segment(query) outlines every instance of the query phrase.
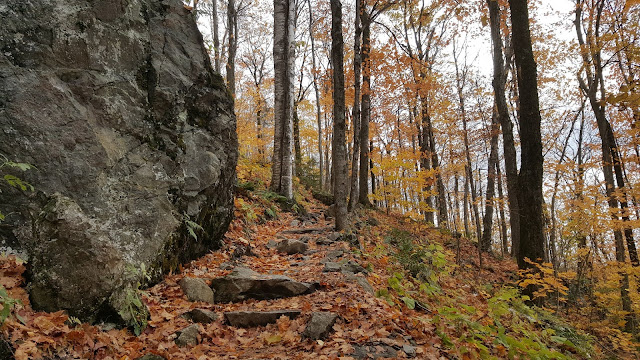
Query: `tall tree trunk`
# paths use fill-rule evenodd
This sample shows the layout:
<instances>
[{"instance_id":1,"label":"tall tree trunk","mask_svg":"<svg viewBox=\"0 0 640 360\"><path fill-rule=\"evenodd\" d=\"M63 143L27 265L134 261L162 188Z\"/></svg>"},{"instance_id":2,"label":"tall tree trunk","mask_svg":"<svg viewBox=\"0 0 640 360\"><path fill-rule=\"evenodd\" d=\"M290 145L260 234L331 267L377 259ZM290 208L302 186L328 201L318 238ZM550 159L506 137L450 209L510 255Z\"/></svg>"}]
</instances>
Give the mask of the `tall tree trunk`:
<instances>
[{"instance_id":1,"label":"tall tree trunk","mask_svg":"<svg viewBox=\"0 0 640 360\"><path fill-rule=\"evenodd\" d=\"M421 165L422 172L432 168L430 152L433 151L430 146L429 136L430 122L428 111L428 102L425 96L420 95L421 111L421 133L420 137ZM423 190L423 194L424 200L428 209L424 211L425 221L428 223L435 224L435 218L433 210L433 196L431 195L432 187L431 183L427 183Z\"/></svg>"},{"instance_id":2,"label":"tall tree trunk","mask_svg":"<svg viewBox=\"0 0 640 360\"><path fill-rule=\"evenodd\" d=\"M216 72L220 73L221 68L220 67L220 47L218 21L217 0L212 0L211 24L213 41L214 49L214 67Z\"/></svg>"},{"instance_id":3,"label":"tall tree trunk","mask_svg":"<svg viewBox=\"0 0 640 360\"><path fill-rule=\"evenodd\" d=\"M294 149L294 169L293 173L295 176L299 176L300 169L302 162L302 158L300 140L300 134L299 125L300 121L298 113L298 103L294 100L293 111L293 127Z\"/></svg>"},{"instance_id":4,"label":"tall tree trunk","mask_svg":"<svg viewBox=\"0 0 640 360\"><path fill-rule=\"evenodd\" d=\"M362 0L356 0L355 28L354 43L354 60L353 64L354 70L354 102L352 114L353 128L353 147L351 175L350 194L348 206L348 210L352 211L355 206L359 201L359 178L361 142L361 127L360 98L361 58L361 47L360 43L361 39L362 31L360 19L363 11L362 6ZM366 179L366 168L361 169L365 174Z\"/></svg>"},{"instance_id":5,"label":"tall tree trunk","mask_svg":"<svg viewBox=\"0 0 640 360\"><path fill-rule=\"evenodd\" d=\"M344 62L343 47L342 22L342 6L340 0L331 0L331 37L332 41L331 50L331 56L333 67L333 95L334 99L333 112L334 118L332 152L334 176L335 180L334 195L336 210L335 228L339 231L345 229L347 222L347 206L348 172L346 154L346 132L345 109L345 94L343 60Z\"/></svg>"},{"instance_id":6,"label":"tall tree trunk","mask_svg":"<svg viewBox=\"0 0 640 360\"><path fill-rule=\"evenodd\" d=\"M235 4L235 0L228 0L227 15L227 26L229 37L228 55L226 67L226 71L227 85L232 96L235 99L236 90L235 85L235 60L237 49L237 32L238 28L237 23L237 9Z\"/></svg>"},{"instance_id":7,"label":"tall tree trunk","mask_svg":"<svg viewBox=\"0 0 640 360\"><path fill-rule=\"evenodd\" d=\"M372 142L369 138L369 128L371 105L371 97L370 80L371 66L370 51L371 47L370 42L370 30L371 20L364 6L364 2L362 2L361 7L362 41L361 53L362 69L362 98L360 124L360 166L359 197L359 203L371 206L368 196L368 173L367 168L371 170L372 193L375 193L375 178L372 171L373 167L373 163L370 157L370 148L372 148ZM355 1L361 2L360 0Z\"/></svg>"},{"instance_id":8,"label":"tall tree trunk","mask_svg":"<svg viewBox=\"0 0 640 360\"><path fill-rule=\"evenodd\" d=\"M293 90L291 60L291 45L293 41L294 29L293 23L295 7L292 0L274 0L274 45L273 49L274 65L274 148L272 171L272 180L271 187L273 191L293 200L292 172L293 166L292 112L293 108Z\"/></svg>"},{"instance_id":9,"label":"tall tree trunk","mask_svg":"<svg viewBox=\"0 0 640 360\"><path fill-rule=\"evenodd\" d=\"M469 179L469 174L467 170L467 165L465 165L465 180L464 189L463 206L464 228L465 232L465 236L470 237L471 233L470 231L469 218Z\"/></svg>"},{"instance_id":10,"label":"tall tree trunk","mask_svg":"<svg viewBox=\"0 0 640 360\"><path fill-rule=\"evenodd\" d=\"M517 256L518 265L522 269L531 267L525 261L526 257L532 261L541 261L544 257L544 227L542 202L543 162L541 134L541 119L537 87L537 70L532 48L531 38L529 28L529 18L527 0L509 0L513 37L513 46L517 71L517 78L519 94L521 147L521 167L518 180L519 184L518 199L520 211L520 247Z\"/></svg>"},{"instance_id":11,"label":"tall tree trunk","mask_svg":"<svg viewBox=\"0 0 640 360\"><path fill-rule=\"evenodd\" d=\"M503 149L505 164L505 170L507 181L508 202L509 208L509 219L511 231L512 245L512 250L511 255L515 256L518 252L520 240L520 222L518 202L518 183L517 160L513 130L513 125L509 115L505 93L506 75L505 67L503 59L503 53L502 38L500 25L500 8L497 0L487 0L489 8L490 18L491 37L493 48L493 68L494 72L492 84L494 89L495 102L498 112L498 119L502 129L503 139Z\"/></svg>"},{"instance_id":12,"label":"tall tree trunk","mask_svg":"<svg viewBox=\"0 0 640 360\"><path fill-rule=\"evenodd\" d=\"M311 46L312 60L313 85L316 99L316 116L318 131L318 146L319 168L320 189L325 190L325 183L323 173L324 169L322 138L322 128L321 113L320 96L317 75L316 55L314 35L313 34L313 23L314 25L313 12L310 0L307 0L307 4L309 9L309 34Z\"/></svg>"},{"instance_id":13,"label":"tall tree trunk","mask_svg":"<svg viewBox=\"0 0 640 360\"><path fill-rule=\"evenodd\" d=\"M482 239L480 243L480 248L482 251L489 252L491 247L493 220L495 188L496 169L496 165L498 161L497 146L498 148L498 136L499 126L497 118L497 111L494 111L492 118L490 148L490 154L488 162L487 187L485 199L485 214L483 220L483 225L484 227Z\"/></svg>"},{"instance_id":14,"label":"tall tree trunk","mask_svg":"<svg viewBox=\"0 0 640 360\"><path fill-rule=\"evenodd\" d=\"M502 256L504 256L508 251L507 229L504 208L504 198L502 184L502 179L500 165L500 161L495 161L496 168L498 195L499 199L498 201L499 207L500 227L501 231L502 249Z\"/></svg>"},{"instance_id":15,"label":"tall tree trunk","mask_svg":"<svg viewBox=\"0 0 640 360\"><path fill-rule=\"evenodd\" d=\"M454 230L456 233L460 231L459 226L460 226L460 222L459 199L459 177L457 171L454 174L454 194L452 204L454 211Z\"/></svg>"},{"instance_id":16,"label":"tall tree trunk","mask_svg":"<svg viewBox=\"0 0 640 360\"><path fill-rule=\"evenodd\" d=\"M438 219L438 226L442 228L448 228L447 219L448 219L446 201L446 192L442 178L442 174L436 148L431 118L428 114L428 132L429 146L431 150L431 164L436 173L436 184L438 196L437 197Z\"/></svg>"},{"instance_id":17,"label":"tall tree trunk","mask_svg":"<svg viewBox=\"0 0 640 360\"><path fill-rule=\"evenodd\" d=\"M371 181L371 192L372 194L376 194L376 178L373 170L374 166L373 162L371 157L369 157L369 165ZM369 140L369 153L370 155L373 151L373 139ZM377 206L377 202L375 199L373 203L373 204ZM367 204L371 205L367 196Z\"/></svg>"}]
</instances>

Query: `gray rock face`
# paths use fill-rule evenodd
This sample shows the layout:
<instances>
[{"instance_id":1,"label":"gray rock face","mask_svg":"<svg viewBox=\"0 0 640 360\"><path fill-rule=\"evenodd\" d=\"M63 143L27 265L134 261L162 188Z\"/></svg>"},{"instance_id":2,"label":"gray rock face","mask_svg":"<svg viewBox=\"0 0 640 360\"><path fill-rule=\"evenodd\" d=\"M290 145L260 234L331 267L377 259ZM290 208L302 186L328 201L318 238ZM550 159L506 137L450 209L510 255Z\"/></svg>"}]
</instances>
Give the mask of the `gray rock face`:
<instances>
[{"instance_id":1,"label":"gray rock face","mask_svg":"<svg viewBox=\"0 0 640 360\"><path fill-rule=\"evenodd\" d=\"M197 345L198 341L199 329L199 324L192 324L179 332L178 336L174 342L179 346L192 346Z\"/></svg>"},{"instance_id":2,"label":"gray rock face","mask_svg":"<svg viewBox=\"0 0 640 360\"><path fill-rule=\"evenodd\" d=\"M286 276L278 275L269 275L259 274L247 268L236 268L232 273L224 277L213 279L211 285L215 292L215 301L219 303L222 302L232 302L241 301L250 298L263 300L289 297L301 295L313 292L316 289L314 284L296 281Z\"/></svg>"},{"instance_id":3,"label":"gray rock face","mask_svg":"<svg viewBox=\"0 0 640 360\"><path fill-rule=\"evenodd\" d=\"M26 0L0 1L0 153L10 159L33 164L39 169L15 174L34 185L36 192L25 195L4 186L0 195L0 211L8 216L0 231L0 244L27 251L31 272L31 304L37 309L52 311L63 309L84 320L113 316L121 310L114 305L128 286L142 279L142 265L157 280L161 273L218 247L232 216L232 195L237 157L237 142L232 102L220 76L213 72L192 14L177 0ZM195 230L197 240L189 234L187 220L200 224L205 231Z\"/></svg>"},{"instance_id":4,"label":"gray rock face","mask_svg":"<svg viewBox=\"0 0 640 360\"><path fill-rule=\"evenodd\" d=\"M264 326L268 324L276 323L277 319L282 316L286 316L293 319L300 315L301 311L299 310L277 310L273 311L245 311L225 312L224 315L225 321L230 325L236 327L251 327Z\"/></svg>"},{"instance_id":5,"label":"gray rock face","mask_svg":"<svg viewBox=\"0 0 640 360\"><path fill-rule=\"evenodd\" d=\"M332 329L338 316L337 314L329 312L313 312L312 316L303 333L303 337L305 337L314 340L318 340L325 339Z\"/></svg>"},{"instance_id":6,"label":"gray rock face","mask_svg":"<svg viewBox=\"0 0 640 360\"><path fill-rule=\"evenodd\" d=\"M208 286L204 280L197 278L185 277L180 280L179 284L181 288L187 297L191 301L197 301L210 303L214 303L214 293L212 289Z\"/></svg>"},{"instance_id":7,"label":"gray rock face","mask_svg":"<svg viewBox=\"0 0 640 360\"><path fill-rule=\"evenodd\" d=\"M301 241L293 239L287 239L281 241L277 244L276 249L280 252L285 253L290 255L295 254L301 254L305 253L308 249L308 245Z\"/></svg>"}]
</instances>

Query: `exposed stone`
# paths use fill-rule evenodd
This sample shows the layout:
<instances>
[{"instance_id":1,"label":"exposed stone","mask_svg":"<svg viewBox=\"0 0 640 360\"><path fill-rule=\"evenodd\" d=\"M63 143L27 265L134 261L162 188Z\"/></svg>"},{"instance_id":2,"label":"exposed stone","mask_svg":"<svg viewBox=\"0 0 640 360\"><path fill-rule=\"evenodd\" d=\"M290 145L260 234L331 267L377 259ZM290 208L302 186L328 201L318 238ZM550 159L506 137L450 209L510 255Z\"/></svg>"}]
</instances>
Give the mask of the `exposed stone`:
<instances>
[{"instance_id":1,"label":"exposed stone","mask_svg":"<svg viewBox=\"0 0 640 360\"><path fill-rule=\"evenodd\" d=\"M332 250L327 253L326 258L327 259L331 261L333 261L345 255L343 250Z\"/></svg>"},{"instance_id":2,"label":"exposed stone","mask_svg":"<svg viewBox=\"0 0 640 360\"><path fill-rule=\"evenodd\" d=\"M290 222L290 226L292 227L296 227L300 226L301 222L298 220L293 220Z\"/></svg>"},{"instance_id":3,"label":"exposed stone","mask_svg":"<svg viewBox=\"0 0 640 360\"><path fill-rule=\"evenodd\" d=\"M332 329L338 316L337 314L330 312L314 312L303 333L303 337L309 338L313 340L321 340L326 338Z\"/></svg>"},{"instance_id":4,"label":"exposed stone","mask_svg":"<svg viewBox=\"0 0 640 360\"><path fill-rule=\"evenodd\" d=\"M305 243L298 240L290 239L280 241L275 248L280 252L285 253L290 255L295 254L301 254L305 253L308 249L308 245Z\"/></svg>"},{"instance_id":5,"label":"exposed stone","mask_svg":"<svg viewBox=\"0 0 640 360\"><path fill-rule=\"evenodd\" d=\"M235 269L232 273L226 276L212 280L212 287L216 292L215 302L230 302L241 301L249 298L258 299L272 299L289 297L301 295L315 291L315 285L313 284L296 281L286 276L280 275L271 275L259 274L249 269L240 267Z\"/></svg>"},{"instance_id":6,"label":"exposed stone","mask_svg":"<svg viewBox=\"0 0 640 360\"><path fill-rule=\"evenodd\" d=\"M268 249L272 249L277 247L278 244L279 243L272 239L271 239L267 242L266 246Z\"/></svg>"},{"instance_id":7,"label":"exposed stone","mask_svg":"<svg viewBox=\"0 0 640 360\"><path fill-rule=\"evenodd\" d=\"M356 263L351 261L347 261L343 260L342 262L338 263L330 261L326 262L324 267L323 272L341 272L347 274L353 274L367 271L360 265Z\"/></svg>"},{"instance_id":8,"label":"exposed stone","mask_svg":"<svg viewBox=\"0 0 640 360\"><path fill-rule=\"evenodd\" d=\"M147 354L143 356L136 359L137 360L166 360L166 358L156 354Z\"/></svg>"},{"instance_id":9,"label":"exposed stone","mask_svg":"<svg viewBox=\"0 0 640 360\"><path fill-rule=\"evenodd\" d=\"M356 359L368 359L391 358L397 358L398 352L394 347L385 344L379 343L368 345L353 345L354 349L354 353L350 355Z\"/></svg>"},{"instance_id":10,"label":"exposed stone","mask_svg":"<svg viewBox=\"0 0 640 360\"><path fill-rule=\"evenodd\" d=\"M235 266L230 262L224 262L220 264L219 268L222 270L232 270Z\"/></svg>"},{"instance_id":11,"label":"exposed stone","mask_svg":"<svg viewBox=\"0 0 640 360\"><path fill-rule=\"evenodd\" d=\"M264 326L268 324L276 323L277 319L283 316L293 319L300 315L301 311L299 310L275 310L273 311L241 311L225 312L224 315L225 321L230 325L236 327L251 327Z\"/></svg>"},{"instance_id":12,"label":"exposed stone","mask_svg":"<svg viewBox=\"0 0 640 360\"><path fill-rule=\"evenodd\" d=\"M402 346L402 349L408 357L412 358L416 356L417 354L416 348L414 346L408 345L406 345L406 344Z\"/></svg>"},{"instance_id":13,"label":"exposed stone","mask_svg":"<svg viewBox=\"0 0 640 360\"><path fill-rule=\"evenodd\" d=\"M0 245L27 251L30 268L30 300L35 309L49 311L65 310L83 320L95 320L99 313L111 318L123 310L114 305L124 303L126 284L135 284L142 279L141 264L156 282L162 274L219 246L233 214L233 193L237 155L237 140L233 102L220 76L214 72L193 15L179 0L23 0L0 2L0 125L0 153L11 160L30 163L39 169L14 174L35 186L35 192L26 194L6 186L0 194L0 211L8 215L0 231ZM189 220L198 224L205 230L193 230L197 238L188 234Z\"/></svg>"},{"instance_id":14,"label":"exposed stone","mask_svg":"<svg viewBox=\"0 0 640 360\"><path fill-rule=\"evenodd\" d=\"M366 269L359 264L350 260L341 265L341 271L344 273L356 273L367 272Z\"/></svg>"},{"instance_id":15,"label":"exposed stone","mask_svg":"<svg viewBox=\"0 0 640 360\"><path fill-rule=\"evenodd\" d=\"M339 263L331 262L326 262L324 267L323 272L340 272L342 269L341 265Z\"/></svg>"},{"instance_id":16,"label":"exposed stone","mask_svg":"<svg viewBox=\"0 0 640 360\"><path fill-rule=\"evenodd\" d=\"M179 346L192 346L197 345L198 341L199 331L199 324L192 324L179 332L175 342Z\"/></svg>"},{"instance_id":17,"label":"exposed stone","mask_svg":"<svg viewBox=\"0 0 640 360\"><path fill-rule=\"evenodd\" d=\"M339 238L340 240L341 234L338 232L333 232L327 236L327 239L331 241L337 241Z\"/></svg>"},{"instance_id":18,"label":"exposed stone","mask_svg":"<svg viewBox=\"0 0 640 360\"><path fill-rule=\"evenodd\" d=\"M335 242L326 237L321 237L323 238L318 238L316 241L316 245L330 245L334 243Z\"/></svg>"},{"instance_id":19,"label":"exposed stone","mask_svg":"<svg viewBox=\"0 0 640 360\"><path fill-rule=\"evenodd\" d=\"M214 293L212 289L208 286L204 280L197 278L185 277L180 280L179 284L186 296L190 301L197 301L210 303L214 303Z\"/></svg>"},{"instance_id":20,"label":"exposed stone","mask_svg":"<svg viewBox=\"0 0 640 360\"><path fill-rule=\"evenodd\" d=\"M356 234L350 233L348 234L344 234L340 236L338 240L346 242L351 246L361 249L362 248L360 243Z\"/></svg>"},{"instance_id":21,"label":"exposed stone","mask_svg":"<svg viewBox=\"0 0 640 360\"><path fill-rule=\"evenodd\" d=\"M375 294L375 290L364 276L352 274L351 272L351 274L347 274L346 279L347 281L351 281L355 282L359 285L367 292L371 294Z\"/></svg>"},{"instance_id":22,"label":"exposed stone","mask_svg":"<svg viewBox=\"0 0 640 360\"><path fill-rule=\"evenodd\" d=\"M194 322L199 323L207 324L216 321L218 317L218 315L212 311L205 309L194 309L181 315L185 318Z\"/></svg>"}]
</instances>

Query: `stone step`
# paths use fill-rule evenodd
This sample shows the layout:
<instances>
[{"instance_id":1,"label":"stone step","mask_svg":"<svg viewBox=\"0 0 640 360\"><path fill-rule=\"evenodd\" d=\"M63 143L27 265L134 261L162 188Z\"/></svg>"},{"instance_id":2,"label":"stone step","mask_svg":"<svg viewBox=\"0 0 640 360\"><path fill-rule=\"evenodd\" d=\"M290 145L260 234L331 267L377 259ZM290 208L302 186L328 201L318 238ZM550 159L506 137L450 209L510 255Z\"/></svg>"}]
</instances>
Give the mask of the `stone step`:
<instances>
[{"instance_id":1,"label":"stone step","mask_svg":"<svg viewBox=\"0 0 640 360\"><path fill-rule=\"evenodd\" d=\"M224 315L225 322L234 327L252 327L263 326L274 323L282 316L286 316L293 319L301 314L301 310L286 309L284 310L262 311L239 311L225 312Z\"/></svg>"},{"instance_id":2,"label":"stone step","mask_svg":"<svg viewBox=\"0 0 640 360\"><path fill-rule=\"evenodd\" d=\"M260 274L247 268L239 267L234 269L232 273L224 277L213 279L211 287L215 292L215 300L217 303L226 302L236 302L251 298L261 300L283 298L297 296L310 293L316 290L316 284L296 281L286 276L280 275L274 275Z\"/></svg>"}]
</instances>

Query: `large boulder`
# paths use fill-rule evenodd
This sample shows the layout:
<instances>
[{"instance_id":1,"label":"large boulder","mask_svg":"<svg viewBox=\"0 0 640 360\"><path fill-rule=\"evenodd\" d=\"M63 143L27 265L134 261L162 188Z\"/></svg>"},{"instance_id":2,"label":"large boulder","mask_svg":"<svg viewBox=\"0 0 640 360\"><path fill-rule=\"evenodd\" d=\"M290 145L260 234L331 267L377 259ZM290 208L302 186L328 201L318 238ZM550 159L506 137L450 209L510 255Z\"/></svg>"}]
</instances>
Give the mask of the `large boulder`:
<instances>
[{"instance_id":1,"label":"large boulder","mask_svg":"<svg viewBox=\"0 0 640 360\"><path fill-rule=\"evenodd\" d=\"M0 183L0 211L8 216L0 228L0 244L25 252L30 264L30 291L33 307L48 311L63 309L85 321L98 318L121 319L124 308L137 297L137 283L149 276L153 280L180 264L218 247L232 217L232 195L237 157L237 140L232 100L220 76L213 71L193 15L177 0L23 0L0 2L0 154L10 160L30 163L38 169L14 173L34 186L36 191L23 193Z\"/></svg>"}]
</instances>

